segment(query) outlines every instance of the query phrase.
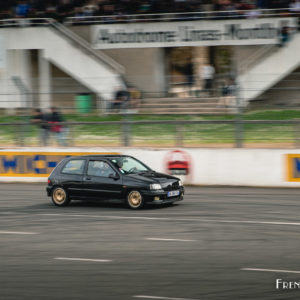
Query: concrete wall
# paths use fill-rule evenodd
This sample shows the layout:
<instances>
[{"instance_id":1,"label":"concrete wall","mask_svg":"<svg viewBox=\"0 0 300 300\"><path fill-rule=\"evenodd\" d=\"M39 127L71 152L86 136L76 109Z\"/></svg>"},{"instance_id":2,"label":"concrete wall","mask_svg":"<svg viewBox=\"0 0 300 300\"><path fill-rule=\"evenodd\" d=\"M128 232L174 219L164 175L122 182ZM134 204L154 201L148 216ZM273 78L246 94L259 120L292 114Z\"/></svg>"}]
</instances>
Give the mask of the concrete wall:
<instances>
[{"instance_id":1,"label":"concrete wall","mask_svg":"<svg viewBox=\"0 0 300 300\"><path fill-rule=\"evenodd\" d=\"M270 109L270 107L287 108L291 107L294 108L300 106L300 95L299 91L300 75L300 68L297 68L296 70L287 76L282 80L273 86L268 90L256 99L256 101L251 101L250 108L254 108L258 107L263 108Z\"/></svg>"},{"instance_id":2,"label":"concrete wall","mask_svg":"<svg viewBox=\"0 0 300 300\"><path fill-rule=\"evenodd\" d=\"M147 97L164 96L166 89L166 65L164 48L149 48L139 49L137 48L133 49L128 48L124 49L97 50L104 53L125 67L126 72L124 75L125 80L143 92L147 93ZM70 26L69 28L81 37L91 43L91 26Z\"/></svg>"},{"instance_id":3,"label":"concrete wall","mask_svg":"<svg viewBox=\"0 0 300 300\"><path fill-rule=\"evenodd\" d=\"M300 187L300 149L294 151L269 149L265 150L257 149L181 149L176 151L168 149L134 149L124 148L122 149L91 149L87 151L80 149L48 149L15 151L12 153L6 150L0 152L0 156L2 156L0 168L0 181L40 181L45 182L49 171L50 161L52 165L54 157L61 159L61 155L65 155L77 152L88 152L93 153L106 152L117 152L134 156L148 165L153 169L160 172L171 172L168 169L168 162L181 161L186 161L188 166L188 175L179 175L185 184L202 185L254 186L259 187ZM19 170L24 170L23 166L18 166L18 164L29 166L26 162L27 157L31 161L32 167L28 174L18 174ZM3 164L6 159L9 167L5 168ZM40 170L45 170L44 173Z\"/></svg>"},{"instance_id":4,"label":"concrete wall","mask_svg":"<svg viewBox=\"0 0 300 300\"><path fill-rule=\"evenodd\" d=\"M288 166L286 154L299 153L300 151L282 150L273 150L269 149L265 150L257 149L250 150L246 149L182 149L191 158L191 175L183 178L186 184L203 185L220 185L239 186L296 187L300 187L300 182L288 182L287 179ZM152 150L138 150L126 150L120 152L133 155L142 160L154 169L160 171L166 171L166 157L171 150L150 151Z\"/></svg>"},{"instance_id":5,"label":"concrete wall","mask_svg":"<svg viewBox=\"0 0 300 300\"><path fill-rule=\"evenodd\" d=\"M165 52L163 48L146 48L142 49L117 49L103 50L103 52L125 67L126 73L123 75L128 83L133 85L140 90L145 93L147 93L147 97L159 97L164 95L166 88L166 66L164 54Z\"/></svg>"},{"instance_id":6,"label":"concrete wall","mask_svg":"<svg viewBox=\"0 0 300 300\"><path fill-rule=\"evenodd\" d=\"M48 27L27 27L25 28L0 28L0 34L3 38L8 57L7 68L0 75L0 79L5 80L13 75L17 75L21 77L27 86L28 90L32 90L31 83L26 83L32 78L32 74L30 64L29 50L36 49L43 49L43 61L50 62L79 82L88 89L92 91L102 99L108 101L114 98L115 90L118 86L123 86L123 81L118 73L106 63L92 57L84 50L75 43L70 41L62 35ZM49 72L50 66L43 68L45 74ZM49 92L50 88L42 91L45 95ZM42 85L45 85L46 80L42 80ZM21 106L16 102L15 107ZM3 93L6 98L6 94Z\"/></svg>"}]
</instances>

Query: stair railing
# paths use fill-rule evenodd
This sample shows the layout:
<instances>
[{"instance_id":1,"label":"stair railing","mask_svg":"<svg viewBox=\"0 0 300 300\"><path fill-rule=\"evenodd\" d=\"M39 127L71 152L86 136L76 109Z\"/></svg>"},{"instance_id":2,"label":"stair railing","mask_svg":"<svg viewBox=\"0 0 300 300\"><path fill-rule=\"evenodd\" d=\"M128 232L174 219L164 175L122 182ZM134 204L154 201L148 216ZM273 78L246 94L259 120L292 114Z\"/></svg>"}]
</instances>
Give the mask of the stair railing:
<instances>
[{"instance_id":1,"label":"stair railing","mask_svg":"<svg viewBox=\"0 0 300 300\"><path fill-rule=\"evenodd\" d=\"M108 56L92 48L90 44L71 30L57 21L53 19L49 18L33 18L31 19L6 19L0 20L0 28L7 27L25 27L44 26L48 26L68 39L76 46L86 52L95 59L103 63L118 74L122 74L126 71L123 66L119 64Z\"/></svg>"},{"instance_id":2,"label":"stair railing","mask_svg":"<svg viewBox=\"0 0 300 300\"><path fill-rule=\"evenodd\" d=\"M260 61L264 59L267 55L270 55L270 53L275 51L278 47L277 45L272 44L270 45L265 45L260 48L251 55L249 56L247 60L242 63L238 68L238 72L239 74L243 74L250 69L251 69L251 67L255 65Z\"/></svg>"}]
</instances>

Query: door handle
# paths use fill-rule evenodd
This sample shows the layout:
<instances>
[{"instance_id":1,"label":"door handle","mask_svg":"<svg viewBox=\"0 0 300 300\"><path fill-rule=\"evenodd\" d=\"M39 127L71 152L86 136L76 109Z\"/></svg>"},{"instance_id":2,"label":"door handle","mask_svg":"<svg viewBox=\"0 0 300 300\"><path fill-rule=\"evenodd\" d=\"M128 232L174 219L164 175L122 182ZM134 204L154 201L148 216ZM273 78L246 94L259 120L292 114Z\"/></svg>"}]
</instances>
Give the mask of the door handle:
<instances>
[{"instance_id":1,"label":"door handle","mask_svg":"<svg viewBox=\"0 0 300 300\"><path fill-rule=\"evenodd\" d=\"M91 177L86 177L85 180L91 180Z\"/></svg>"}]
</instances>

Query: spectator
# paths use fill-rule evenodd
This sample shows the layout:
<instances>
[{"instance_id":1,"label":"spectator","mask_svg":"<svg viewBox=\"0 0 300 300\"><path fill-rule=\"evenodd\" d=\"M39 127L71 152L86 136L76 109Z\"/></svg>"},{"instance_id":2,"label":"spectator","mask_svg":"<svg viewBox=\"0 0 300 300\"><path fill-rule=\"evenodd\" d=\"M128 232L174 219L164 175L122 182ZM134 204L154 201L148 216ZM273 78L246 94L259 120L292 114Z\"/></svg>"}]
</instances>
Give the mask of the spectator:
<instances>
[{"instance_id":1,"label":"spectator","mask_svg":"<svg viewBox=\"0 0 300 300\"><path fill-rule=\"evenodd\" d=\"M236 4L231 2L231 0L218 0L215 5L215 11L219 11L217 14L217 18L220 19L225 19L231 16L233 16L237 14L235 11L236 11Z\"/></svg>"},{"instance_id":2,"label":"spectator","mask_svg":"<svg viewBox=\"0 0 300 300\"><path fill-rule=\"evenodd\" d=\"M132 111L133 112L137 112L138 109L140 104L141 98L141 92L137 89L133 87L131 87L129 88L130 98L130 108Z\"/></svg>"},{"instance_id":3,"label":"spectator","mask_svg":"<svg viewBox=\"0 0 300 300\"><path fill-rule=\"evenodd\" d=\"M185 67L185 72L186 76L187 84L189 91L190 96L192 93L192 89L194 82L193 65L192 59L190 58L189 58Z\"/></svg>"},{"instance_id":4,"label":"spectator","mask_svg":"<svg viewBox=\"0 0 300 300\"><path fill-rule=\"evenodd\" d=\"M194 12L195 14L182 14L175 17L185 20L191 18L198 18L196 13L205 10L205 6L210 4L202 4L201 1L191 0L121 0L46 0L9 0L5 1L0 1L0 18L7 18L16 16L17 18L36 17L53 17L61 22L66 17L79 15L82 18L80 11L86 16L107 16L107 22L115 22L115 20L120 20L121 15L121 22L125 19L124 15L131 14L141 14L143 15L157 13L176 13ZM245 14L236 10L254 10L258 8L270 9L275 8L289 8L289 11L294 13L299 11L299 0L258 0L254 1L250 0L216 0L214 9L211 10L217 11L216 18L241 17L256 17L259 13L256 11Z\"/></svg>"},{"instance_id":5,"label":"spectator","mask_svg":"<svg viewBox=\"0 0 300 300\"><path fill-rule=\"evenodd\" d=\"M143 14L150 13L151 11L151 3L148 1L142 1L139 7L138 12L139 14Z\"/></svg>"},{"instance_id":6,"label":"spectator","mask_svg":"<svg viewBox=\"0 0 300 300\"><path fill-rule=\"evenodd\" d=\"M221 95L222 93L222 96L218 104L218 106L225 107L233 107L235 104L235 99L236 86L235 81L231 78L227 78L222 88Z\"/></svg>"},{"instance_id":7,"label":"spectator","mask_svg":"<svg viewBox=\"0 0 300 300\"><path fill-rule=\"evenodd\" d=\"M98 5L92 1L90 1L90 2L82 7L82 11L85 16L94 16L97 12L99 9Z\"/></svg>"},{"instance_id":8,"label":"spectator","mask_svg":"<svg viewBox=\"0 0 300 300\"><path fill-rule=\"evenodd\" d=\"M15 16L18 18L26 18L28 15L31 9L31 6L25 1L18 1L18 3L15 9Z\"/></svg>"},{"instance_id":9,"label":"spectator","mask_svg":"<svg viewBox=\"0 0 300 300\"><path fill-rule=\"evenodd\" d=\"M63 127L60 123L64 121L62 116L61 115L58 111L56 107L51 107L50 109L50 113L48 119L48 121L50 126L50 130L56 137L58 144L62 146L66 146L67 144L66 139L67 141L67 129Z\"/></svg>"},{"instance_id":10,"label":"spectator","mask_svg":"<svg viewBox=\"0 0 300 300\"><path fill-rule=\"evenodd\" d=\"M74 17L80 18L84 18L86 16L84 12L83 11L82 7L76 7L74 11Z\"/></svg>"},{"instance_id":11,"label":"spectator","mask_svg":"<svg viewBox=\"0 0 300 300\"><path fill-rule=\"evenodd\" d=\"M39 137L40 145L45 146L47 146L48 141L49 137L49 127L47 123L48 120L46 115L44 115L40 109L34 109L32 113L31 119L31 123L37 125L39 128Z\"/></svg>"},{"instance_id":12,"label":"spectator","mask_svg":"<svg viewBox=\"0 0 300 300\"><path fill-rule=\"evenodd\" d=\"M289 7L290 12L298 14L300 13L300 1L298 0L294 0L290 2Z\"/></svg>"},{"instance_id":13,"label":"spectator","mask_svg":"<svg viewBox=\"0 0 300 300\"><path fill-rule=\"evenodd\" d=\"M211 65L207 63L203 65L202 66L200 70L200 80L201 78L204 82L204 90L210 94L208 95L212 95L213 89L212 91L213 85L213 81L215 73L215 68Z\"/></svg>"},{"instance_id":14,"label":"spectator","mask_svg":"<svg viewBox=\"0 0 300 300\"><path fill-rule=\"evenodd\" d=\"M280 33L280 38L279 47L281 47L285 46L285 45L290 39L290 28L288 26L284 25L285 26L282 26Z\"/></svg>"},{"instance_id":15,"label":"spectator","mask_svg":"<svg viewBox=\"0 0 300 300\"><path fill-rule=\"evenodd\" d=\"M116 112L120 112L122 108L123 109L129 108L130 102L130 93L126 90L128 89L124 88L119 87L116 92L115 95L114 99L111 106L111 110Z\"/></svg>"},{"instance_id":16,"label":"spectator","mask_svg":"<svg viewBox=\"0 0 300 300\"><path fill-rule=\"evenodd\" d=\"M119 112L121 108L122 102L122 90L119 88L115 93L114 99L113 100L111 104L111 110L115 112Z\"/></svg>"}]
</instances>

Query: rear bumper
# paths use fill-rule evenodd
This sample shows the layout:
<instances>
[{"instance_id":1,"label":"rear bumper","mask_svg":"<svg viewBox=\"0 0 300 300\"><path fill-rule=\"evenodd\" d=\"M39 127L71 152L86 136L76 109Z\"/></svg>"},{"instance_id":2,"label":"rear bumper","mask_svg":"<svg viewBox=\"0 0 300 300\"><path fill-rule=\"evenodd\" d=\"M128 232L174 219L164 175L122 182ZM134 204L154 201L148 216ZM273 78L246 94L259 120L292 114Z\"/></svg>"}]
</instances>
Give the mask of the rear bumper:
<instances>
[{"instance_id":1,"label":"rear bumper","mask_svg":"<svg viewBox=\"0 0 300 300\"><path fill-rule=\"evenodd\" d=\"M48 198L49 197L51 196L52 188L53 187L47 186L46 189Z\"/></svg>"}]
</instances>

